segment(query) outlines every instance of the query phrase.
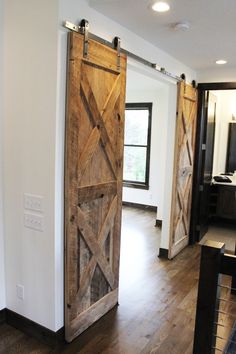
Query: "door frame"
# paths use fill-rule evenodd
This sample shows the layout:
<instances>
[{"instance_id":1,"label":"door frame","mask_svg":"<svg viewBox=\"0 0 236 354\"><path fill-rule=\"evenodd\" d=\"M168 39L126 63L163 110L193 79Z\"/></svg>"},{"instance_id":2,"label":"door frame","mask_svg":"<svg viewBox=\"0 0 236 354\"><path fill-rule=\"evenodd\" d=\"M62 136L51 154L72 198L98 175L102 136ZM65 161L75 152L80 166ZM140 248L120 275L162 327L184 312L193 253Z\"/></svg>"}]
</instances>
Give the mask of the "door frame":
<instances>
[{"instance_id":1,"label":"door frame","mask_svg":"<svg viewBox=\"0 0 236 354\"><path fill-rule=\"evenodd\" d=\"M190 234L190 245L200 241L200 233L198 225L199 217L199 205L200 199L199 195L200 191L200 186L202 183L203 160L203 151L201 147L205 143L207 122L206 115L205 99L205 95L206 91L219 90L236 90L236 82L210 82L206 83L199 83L197 88L198 90L198 103L197 116L196 139L195 153L194 164L193 187L192 211L191 215Z\"/></svg>"}]
</instances>

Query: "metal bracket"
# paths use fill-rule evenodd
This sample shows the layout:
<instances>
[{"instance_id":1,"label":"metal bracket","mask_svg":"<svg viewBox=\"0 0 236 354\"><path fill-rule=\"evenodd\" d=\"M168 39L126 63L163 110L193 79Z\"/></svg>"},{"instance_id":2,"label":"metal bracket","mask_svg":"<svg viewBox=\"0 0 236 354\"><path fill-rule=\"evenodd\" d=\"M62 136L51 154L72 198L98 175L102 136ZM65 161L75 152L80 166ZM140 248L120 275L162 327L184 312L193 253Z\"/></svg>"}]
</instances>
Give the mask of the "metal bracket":
<instances>
[{"instance_id":1,"label":"metal bracket","mask_svg":"<svg viewBox=\"0 0 236 354\"><path fill-rule=\"evenodd\" d=\"M206 149L206 144L202 144L202 151L205 151Z\"/></svg>"},{"instance_id":2,"label":"metal bracket","mask_svg":"<svg viewBox=\"0 0 236 354\"><path fill-rule=\"evenodd\" d=\"M89 38L89 22L87 20L83 19L80 24L80 27L84 36L84 40L83 53L84 58L88 58L88 54Z\"/></svg>"},{"instance_id":3,"label":"metal bracket","mask_svg":"<svg viewBox=\"0 0 236 354\"><path fill-rule=\"evenodd\" d=\"M121 39L119 37L115 37L114 40L114 47L117 51L117 69L120 70L121 64Z\"/></svg>"},{"instance_id":4,"label":"metal bracket","mask_svg":"<svg viewBox=\"0 0 236 354\"><path fill-rule=\"evenodd\" d=\"M164 73L166 72L165 68L158 65L159 64L153 63L152 65L152 69L153 68L158 71Z\"/></svg>"},{"instance_id":5,"label":"metal bracket","mask_svg":"<svg viewBox=\"0 0 236 354\"><path fill-rule=\"evenodd\" d=\"M68 21L65 21L64 26L66 28L72 31L79 33L80 31L80 26L78 26Z\"/></svg>"}]
</instances>

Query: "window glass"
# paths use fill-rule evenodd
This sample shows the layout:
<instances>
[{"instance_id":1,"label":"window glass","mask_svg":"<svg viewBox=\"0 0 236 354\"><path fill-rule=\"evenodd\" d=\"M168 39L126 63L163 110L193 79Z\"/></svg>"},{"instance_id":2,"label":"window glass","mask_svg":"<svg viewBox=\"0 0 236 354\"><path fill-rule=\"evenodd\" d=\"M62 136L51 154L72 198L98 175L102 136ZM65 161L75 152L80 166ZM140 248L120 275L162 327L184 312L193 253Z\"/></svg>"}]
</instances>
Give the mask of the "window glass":
<instances>
[{"instance_id":1,"label":"window glass","mask_svg":"<svg viewBox=\"0 0 236 354\"><path fill-rule=\"evenodd\" d=\"M125 119L125 128L124 151L124 172L123 177L125 186L148 189L149 177L150 148L151 123L152 103L133 103L131 104L126 104Z\"/></svg>"},{"instance_id":2,"label":"window glass","mask_svg":"<svg viewBox=\"0 0 236 354\"><path fill-rule=\"evenodd\" d=\"M135 110L128 109L125 113L125 144L147 145L148 129L148 121L149 113L148 109L137 110L133 109Z\"/></svg>"},{"instance_id":3,"label":"window glass","mask_svg":"<svg viewBox=\"0 0 236 354\"><path fill-rule=\"evenodd\" d=\"M146 152L147 148L145 147L135 147L125 146L124 155L124 180L127 180L145 183L146 165Z\"/></svg>"}]
</instances>

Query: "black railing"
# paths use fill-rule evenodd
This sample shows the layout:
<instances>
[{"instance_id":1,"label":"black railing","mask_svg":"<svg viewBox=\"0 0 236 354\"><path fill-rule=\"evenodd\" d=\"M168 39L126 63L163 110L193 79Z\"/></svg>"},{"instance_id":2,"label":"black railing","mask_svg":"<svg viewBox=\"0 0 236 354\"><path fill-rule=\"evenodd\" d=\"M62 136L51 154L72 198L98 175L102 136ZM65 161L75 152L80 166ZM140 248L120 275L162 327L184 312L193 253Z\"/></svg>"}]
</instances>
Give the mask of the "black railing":
<instances>
[{"instance_id":1,"label":"black railing","mask_svg":"<svg viewBox=\"0 0 236 354\"><path fill-rule=\"evenodd\" d=\"M219 242L207 241L202 247L198 293L194 341L193 354L207 354L220 353L229 354L236 353L236 297L235 293L236 275L236 256L232 255L224 254L224 244Z\"/></svg>"}]
</instances>

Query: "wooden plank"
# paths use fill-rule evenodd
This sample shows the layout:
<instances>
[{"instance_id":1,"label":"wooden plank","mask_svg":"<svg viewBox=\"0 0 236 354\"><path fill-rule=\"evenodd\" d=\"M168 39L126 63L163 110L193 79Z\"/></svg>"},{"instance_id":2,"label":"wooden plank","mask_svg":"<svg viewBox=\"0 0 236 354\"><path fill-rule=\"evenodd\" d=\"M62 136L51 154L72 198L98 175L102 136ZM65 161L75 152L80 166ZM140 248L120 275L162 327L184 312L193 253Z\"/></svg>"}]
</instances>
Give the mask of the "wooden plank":
<instances>
[{"instance_id":1,"label":"wooden plank","mask_svg":"<svg viewBox=\"0 0 236 354\"><path fill-rule=\"evenodd\" d=\"M74 32L71 33L74 44L72 54L72 58L76 59L80 59L84 61L88 61L91 64L99 66L104 69L109 70L118 74L124 70L126 70L126 56L121 52L121 65L120 72L117 68L117 52L113 49L99 43L91 39L89 41L89 56L87 60L83 58L83 35Z\"/></svg>"},{"instance_id":2,"label":"wooden plank","mask_svg":"<svg viewBox=\"0 0 236 354\"><path fill-rule=\"evenodd\" d=\"M121 54L121 69L117 71L117 52L114 50L94 41L89 41L89 58L83 59L83 35L72 33L69 49L69 69L68 90L68 102L66 131L69 130L66 146L66 169L65 194L67 202L65 206L66 240L65 246L66 256L65 272L66 276L65 289L65 326L66 340L70 341L87 327L86 314L94 314L94 318L89 321L90 325L96 320L97 316L90 308L99 308L100 300L113 289L118 288L120 243L122 178L123 156L124 112L126 68L126 57ZM77 322L78 328L71 326ZM80 321L85 321L84 326Z\"/></svg>"},{"instance_id":3,"label":"wooden plank","mask_svg":"<svg viewBox=\"0 0 236 354\"><path fill-rule=\"evenodd\" d=\"M71 55L72 55L73 47L72 34L69 34L68 47L70 50L68 56L68 70L67 93L67 103L66 114L67 118L66 125L65 163L65 242L65 320L66 324L70 323L70 319L75 315L67 310L67 304L71 303L76 295L77 291L77 287L78 271L76 265L78 255L77 254L77 213L78 197L76 192L77 188L77 167L78 163L77 159L78 145L78 122L77 115L79 100L73 93L77 90L79 81L80 83L80 71L77 70L76 64Z\"/></svg>"},{"instance_id":4,"label":"wooden plank","mask_svg":"<svg viewBox=\"0 0 236 354\"><path fill-rule=\"evenodd\" d=\"M103 273L112 289L114 288L114 276L112 271L109 265L105 259L103 253L101 249L96 241L97 239L89 225L87 223L83 213L79 207L78 210L78 221L79 229L83 236L85 241L100 267Z\"/></svg>"},{"instance_id":5,"label":"wooden plank","mask_svg":"<svg viewBox=\"0 0 236 354\"><path fill-rule=\"evenodd\" d=\"M92 279L95 269L97 263L97 259L93 255L88 265L85 270L81 276L81 279L78 293L77 294L74 306L79 306L79 302L81 299L85 294ZM98 239L98 243L100 248L102 248L107 237L108 233L112 226L116 212L117 208L117 197L115 197L112 202L108 213L101 229Z\"/></svg>"},{"instance_id":6,"label":"wooden plank","mask_svg":"<svg viewBox=\"0 0 236 354\"><path fill-rule=\"evenodd\" d=\"M85 76L83 80L81 83L81 88L83 96L84 101L92 119L93 119L94 123L100 131L102 142L102 146L107 155L108 161L114 174L115 177L116 175L116 163L114 155L114 152L108 135L102 118L98 109L95 98L91 89L88 81L86 77Z\"/></svg>"},{"instance_id":7,"label":"wooden plank","mask_svg":"<svg viewBox=\"0 0 236 354\"><path fill-rule=\"evenodd\" d=\"M87 202L87 201L105 197L103 196L106 195L113 195L117 194L117 182L112 181L114 182L101 183L96 185L82 187L78 188L78 199L79 203Z\"/></svg>"},{"instance_id":8,"label":"wooden plank","mask_svg":"<svg viewBox=\"0 0 236 354\"><path fill-rule=\"evenodd\" d=\"M90 308L82 313L75 319L73 321L71 324L71 339L75 338L84 331L90 326L115 306L117 305L118 299L118 289L115 289L115 290L109 293L95 304L90 307Z\"/></svg>"},{"instance_id":9,"label":"wooden plank","mask_svg":"<svg viewBox=\"0 0 236 354\"><path fill-rule=\"evenodd\" d=\"M96 151L99 141L100 137L100 133L96 126L92 131L81 155L79 158L78 165L78 184L86 168L90 162Z\"/></svg>"},{"instance_id":10,"label":"wooden plank","mask_svg":"<svg viewBox=\"0 0 236 354\"><path fill-rule=\"evenodd\" d=\"M196 116L196 105L197 91L190 86L184 83L179 83L178 100L178 104L176 128L175 147L173 180L172 193L170 232L169 254L169 258L173 258L177 253L189 243L189 233L191 210L192 189L193 167L194 150L195 146ZM179 226L183 224L183 228Z\"/></svg>"}]
</instances>

